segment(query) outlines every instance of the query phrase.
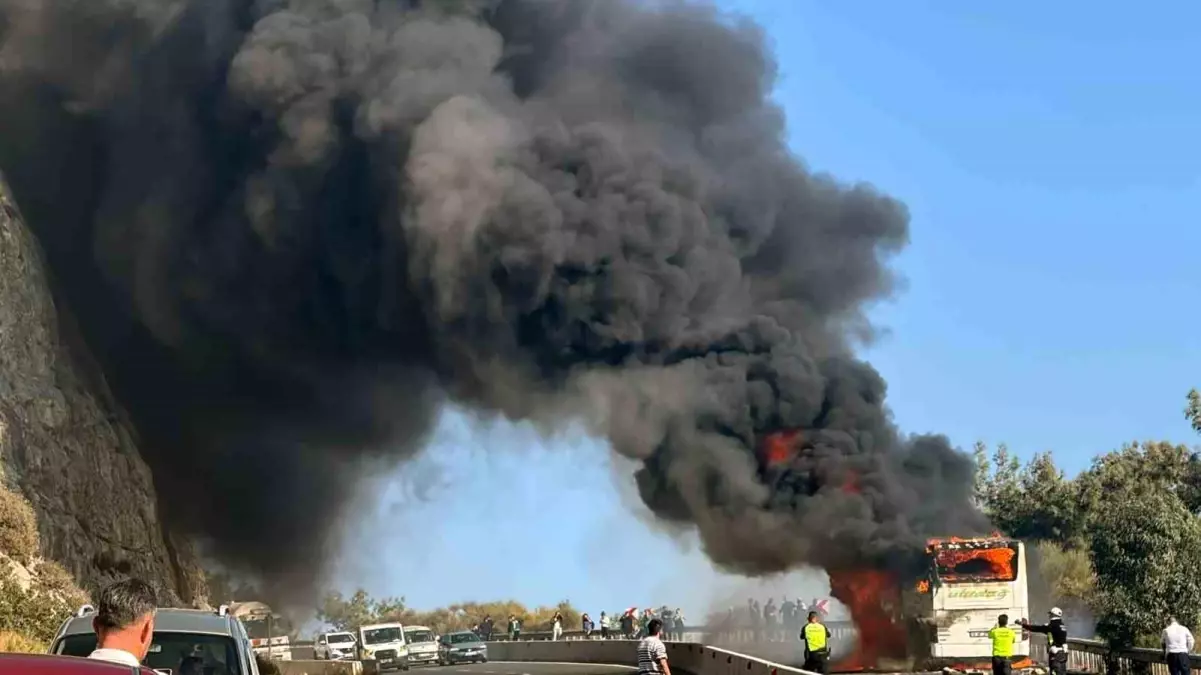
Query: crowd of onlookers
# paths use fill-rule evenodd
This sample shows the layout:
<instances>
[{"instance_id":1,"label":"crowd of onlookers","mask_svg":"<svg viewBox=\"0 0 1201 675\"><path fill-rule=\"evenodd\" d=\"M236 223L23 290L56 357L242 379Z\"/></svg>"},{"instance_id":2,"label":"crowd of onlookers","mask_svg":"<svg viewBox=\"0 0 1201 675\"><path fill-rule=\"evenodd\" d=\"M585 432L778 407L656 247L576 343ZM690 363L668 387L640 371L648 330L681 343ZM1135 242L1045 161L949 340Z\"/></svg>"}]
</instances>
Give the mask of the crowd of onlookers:
<instances>
[{"instance_id":1,"label":"crowd of onlookers","mask_svg":"<svg viewBox=\"0 0 1201 675\"><path fill-rule=\"evenodd\" d=\"M777 604L774 598L769 598L763 603L756 599L748 598L746 605L740 608L731 606L725 613L714 617L713 628L719 635L719 639L734 641L793 641L804 625L810 612L816 612L824 619L827 612L825 601L814 600L811 604L785 597Z\"/></svg>"},{"instance_id":2,"label":"crowd of onlookers","mask_svg":"<svg viewBox=\"0 0 1201 675\"><path fill-rule=\"evenodd\" d=\"M661 636L667 640L681 639L685 625L682 611L664 606L658 609L647 609L629 608L623 612L611 614L603 610L595 620L586 612L581 615L579 631L588 639L637 639L647 635L650 621L658 618L662 624ZM498 638L496 627L491 617L486 617L472 629L486 640ZM524 625L519 617L511 614L505 626L505 633L509 640L520 640ZM562 639L566 628L562 614L556 612L549 627L552 641Z\"/></svg>"},{"instance_id":3,"label":"crowd of onlookers","mask_svg":"<svg viewBox=\"0 0 1201 675\"><path fill-rule=\"evenodd\" d=\"M814 600L810 605L798 599L784 597L777 602L774 597L762 602L750 597L744 607L730 607L726 612L711 616L706 630L715 634L716 639L728 641L793 641L806 622L809 611L817 612L824 620L826 613L826 601ZM572 638L581 633L585 639L638 639L647 635L647 629L651 620L658 619L662 622L661 636L667 640L681 640L686 629L684 615L680 609L663 606L656 609L631 607L621 612L610 613L603 611L594 619L589 613L582 613L579 627L573 633ZM549 629L552 641L562 639L569 629L561 613L556 613L549 626L542 626L539 631ZM523 628L521 620L515 616L510 616L504 628L504 634L511 640L521 640ZM491 618L486 618L474 630L486 639L495 639L500 631L495 629Z\"/></svg>"}]
</instances>

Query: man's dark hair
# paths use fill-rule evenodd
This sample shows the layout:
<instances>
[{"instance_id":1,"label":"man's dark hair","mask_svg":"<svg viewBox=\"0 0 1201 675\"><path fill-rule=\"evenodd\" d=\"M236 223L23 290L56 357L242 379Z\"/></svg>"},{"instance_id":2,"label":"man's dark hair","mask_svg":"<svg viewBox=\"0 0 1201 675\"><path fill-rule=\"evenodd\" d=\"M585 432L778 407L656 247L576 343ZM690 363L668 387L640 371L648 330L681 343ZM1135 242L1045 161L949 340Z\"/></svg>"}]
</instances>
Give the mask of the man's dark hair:
<instances>
[{"instance_id":1,"label":"man's dark hair","mask_svg":"<svg viewBox=\"0 0 1201 675\"><path fill-rule=\"evenodd\" d=\"M647 629L649 635L657 635L660 631L663 625L661 620L656 618L649 621Z\"/></svg>"},{"instance_id":2,"label":"man's dark hair","mask_svg":"<svg viewBox=\"0 0 1201 675\"><path fill-rule=\"evenodd\" d=\"M94 622L100 627L111 630L119 630L129 626L139 619L154 612L157 606L157 595L153 587L139 579L129 578L109 585L99 593Z\"/></svg>"},{"instance_id":3,"label":"man's dark hair","mask_svg":"<svg viewBox=\"0 0 1201 675\"><path fill-rule=\"evenodd\" d=\"M998 616L998 626L1006 626L1008 622L1008 614L1002 614Z\"/></svg>"},{"instance_id":4,"label":"man's dark hair","mask_svg":"<svg viewBox=\"0 0 1201 675\"><path fill-rule=\"evenodd\" d=\"M818 618L818 613L814 611L810 611L808 614L808 620L811 621Z\"/></svg>"}]
</instances>

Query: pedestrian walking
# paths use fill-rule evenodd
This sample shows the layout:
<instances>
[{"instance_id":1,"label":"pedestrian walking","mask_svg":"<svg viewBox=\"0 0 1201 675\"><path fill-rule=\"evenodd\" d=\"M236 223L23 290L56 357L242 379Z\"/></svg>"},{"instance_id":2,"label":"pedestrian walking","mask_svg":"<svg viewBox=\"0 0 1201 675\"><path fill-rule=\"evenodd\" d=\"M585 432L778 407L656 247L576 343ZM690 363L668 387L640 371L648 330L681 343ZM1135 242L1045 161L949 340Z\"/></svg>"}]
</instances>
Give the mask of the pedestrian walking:
<instances>
[{"instance_id":1,"label":"pedestrian walking","mask_svg":"<svg viewBox=\"0 0 1201 675\"><path fill-rule=\"evenodd\" d=\"M552 633L552 640L555 641L559 640L562 636L562 623L563 619L561 613L556 612L553 618Z\"/></svg>"},{"instance_id":2,"label":"pedestrian walking","mask_svg":"<svg viewBox=\"0 0 1201 675\"><path fill-rule=\"evenodd\" d=\"M584 613L582 616L582 629L586 638L590 638L593 631L593 623L588 613Z\"/></svg>"},{"instance_id":3,"label":"pedestrian walking","mask_svg":"<svg viewBox=\"0 0 1201 675\"><path fill-rule=\"evenodd\" d=\"M1047 635L1048 643L1048 664L1051 675L1066 675L1068 659L1068 634L1063 621L1062 609L1054 606L1048 613L1048 623L1044 625L1032 624L1025 620L1019 622L1022 627L1028 631Z\"/></svg>"},{"instance_id":4,"label":"pedestrian walking","mask_svg":"<svg viewBox=\"0 0 1201 675\"><path fill-rule=\"evenodd\" d=\"M1014 651L1014 646L1020 638L1020 634L1008 625L1008 618L1007 614L1000 614L996 626L989 630L988 636L992 643L992 667L993 675L1011 675L1012 669L1011 659Z\"/></svg>"},{"instance_id":5,"label":"pedestrian walking","mask_svg":"<svg viewBox=\"0 0 1201 675\"><path fill-rule=\"evenodd\" d=\"M816 612L809 612L807 622L800 635L800 639L804 642L804 662L803 669L823 675L828 674L829 652L829 640L831 634L828 628L821 623Z\"/></svg>"},{"instance_id":6,"label":"pedestrian walking","mask_svg":"<svg viewBox=\"0 0 1201 675\"><path fill-rule=\"evenodd\" d=\"M1164 654L1169 670L1170 675L1189 675L1191 669L1189 655L1195 647L1195 641L1194 636L1188 628L1178 623L1176 617L1171 617L1167 626L1162 630L1162 641Z\"/></svg>"}]
</instances>

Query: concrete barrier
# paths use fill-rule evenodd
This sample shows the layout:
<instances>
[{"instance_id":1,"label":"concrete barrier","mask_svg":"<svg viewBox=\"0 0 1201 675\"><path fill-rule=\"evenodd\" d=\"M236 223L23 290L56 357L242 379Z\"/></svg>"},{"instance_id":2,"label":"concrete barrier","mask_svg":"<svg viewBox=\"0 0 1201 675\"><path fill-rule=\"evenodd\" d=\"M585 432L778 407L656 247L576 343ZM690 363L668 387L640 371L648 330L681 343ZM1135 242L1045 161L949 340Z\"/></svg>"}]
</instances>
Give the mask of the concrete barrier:
<instances>
[{"instance_id":1,"label":"concrete barrier","mask_svg":"<svg viewBox=\"0 0 1201 675\"><path fill-rule=\"evenodd\" d=\"M367 673L378 673L378 669L374 668L375 662L298 660L290 661L276 661L275 664L279 667L281 675L367 675ZM371 664L371 669L364 668L365 663Z\"/></svg>"},{"instance_id":2,"label":"concrete barrier","mask_svg":"<svg viewBox=\"0 0 1201 675\"><path fill-rule=\"evenodd\" d=\"M566 640L562 641L496 642L488 643L489 660L497 661L568 662L636 666L637 660L636 650L637 640ZM727 650L694 643L668 642L667 646L669 662L673 670L692 675L817 675L808 671Z\"/></svg>"}]
</instances>

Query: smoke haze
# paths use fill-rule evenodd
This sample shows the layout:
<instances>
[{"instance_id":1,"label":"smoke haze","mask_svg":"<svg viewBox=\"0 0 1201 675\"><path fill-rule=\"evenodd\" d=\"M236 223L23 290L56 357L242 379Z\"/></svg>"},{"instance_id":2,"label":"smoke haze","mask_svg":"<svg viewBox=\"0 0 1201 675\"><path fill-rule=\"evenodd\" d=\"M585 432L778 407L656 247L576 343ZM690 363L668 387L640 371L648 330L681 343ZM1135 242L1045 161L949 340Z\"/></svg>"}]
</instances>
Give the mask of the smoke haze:
<instances>
[{"instance_id":1,"label":"smoke haze","mask_svg":"<svg viewBox=\"0 0 1201 675\"><path fill-rule=\"evenodd\" d=\"M662 519L695 528L706 554L723 569L753 575L798 567L893 564L920 550L927 535L970 532L980 525L968 503L973 465L938 436L902 439L888 417L883 379L852 354L852 340L872 334L863 309L895 288L887 260L908 242L905 207L865 185L846 185L809 172L784 146L782 112L769 101L775 70L759 29L702 5L679 2L508 0L475 3L386 0L0 0L0 165L45 250L59 288L137 429L170 527L202 537L225 565L308 592L324 575L340 520L364 478L419 451L445 401L553 429L575 418L641 465L636 482L641 499ZM800 428L804 446L785 463L765 468L757 451L769 433Z\"/></svg>"}]
</instances>

